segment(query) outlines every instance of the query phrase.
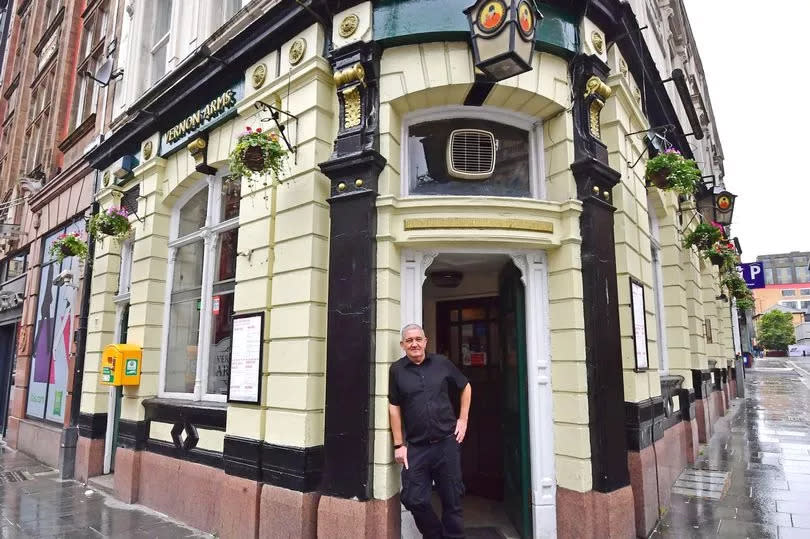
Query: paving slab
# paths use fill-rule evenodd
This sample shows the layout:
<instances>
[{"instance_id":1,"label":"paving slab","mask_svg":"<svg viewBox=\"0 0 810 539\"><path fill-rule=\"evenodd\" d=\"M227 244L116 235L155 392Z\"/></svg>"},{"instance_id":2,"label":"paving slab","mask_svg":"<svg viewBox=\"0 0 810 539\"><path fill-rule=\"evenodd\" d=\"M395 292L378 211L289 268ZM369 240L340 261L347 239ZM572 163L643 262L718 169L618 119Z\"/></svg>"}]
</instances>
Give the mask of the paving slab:
<instances>
[{"instance_id":1,"label":"paving slab","mask_svg":"<svg viewBox=\"0 0 810 539\"><path fill-rule=\"evenodd\" d=\"M786 358L770 358L757 369L746 373L746 398L733 400L730 411L715 424L715 433L708 444L702 445L696 463L682 474L672 489L671 506L661 517L650 538L715 537L765 538L786 539L797 538L810 539L810 391L806 372L793 368ZM725 491L715 487L717 474L729 474Z\"/></svg>"},{"instance_id":2,"label":"paving slab","mask_svg":"<svg viewBox=\"0 0 810 539\"><path fill-rule=\"evenodd\" d=\"M0 480L0 539L57 538L183 538L187 537L208 538L214 537L189 527L166 516L136 504L124 504L106 493L72 480L60 480L58 472L21 453L8 448L0 441L0 475L15 472L6 476L7 481Z\"/></svg>"}]
</instances>

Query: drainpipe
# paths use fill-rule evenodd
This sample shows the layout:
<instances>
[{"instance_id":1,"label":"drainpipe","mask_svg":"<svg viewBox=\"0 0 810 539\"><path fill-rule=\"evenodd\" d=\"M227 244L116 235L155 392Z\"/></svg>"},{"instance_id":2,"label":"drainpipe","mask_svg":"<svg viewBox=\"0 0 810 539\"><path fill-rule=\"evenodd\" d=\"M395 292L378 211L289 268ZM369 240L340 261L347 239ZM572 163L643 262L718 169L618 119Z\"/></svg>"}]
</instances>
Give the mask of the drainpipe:
<instances>
[{"instance_id":1,"label":"drainpipe","mask_svg":"<svg viewBox=\"0 0 810 539\"><path fill-rule=\"evenodd\" d=\"M74 364L72 395L69 427L63 431L62 442L62 458L61 475L63 479L73 479L75 470L75 461L77 442L84 366L88 323L88 318L95 246L95 237L88 236L88 252L83 275L80 309L79 325L76 331L76 352ZM96 200L92 202L91 209L91 217L99 212L99 204ZM95 173L93 194L97 192L100 172L96 169Z\"/></svg>"}]
</instances>

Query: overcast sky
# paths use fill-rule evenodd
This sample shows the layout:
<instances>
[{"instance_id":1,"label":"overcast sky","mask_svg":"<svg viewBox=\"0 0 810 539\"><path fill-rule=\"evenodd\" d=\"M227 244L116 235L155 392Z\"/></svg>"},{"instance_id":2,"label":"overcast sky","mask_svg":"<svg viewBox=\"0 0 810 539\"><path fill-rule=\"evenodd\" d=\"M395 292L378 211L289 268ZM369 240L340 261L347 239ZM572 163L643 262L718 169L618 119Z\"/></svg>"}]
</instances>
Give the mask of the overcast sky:
<instances>
[{"instance_id":1,"label":"overcast sky","mask_svg":"<svg viewBox=\"0 0 810 539\"><path fill-rule=\"evenodd\" d=\"M768 2L745 0L684 0L699 53L703 63L724 157L726 187L737 195L731 234L740 238L744 262L754 261L757 255L810 250L810 97L806 86L808 66L806 56L810 38L810 0L772 0Z\"/></svg>"}]
</instances>

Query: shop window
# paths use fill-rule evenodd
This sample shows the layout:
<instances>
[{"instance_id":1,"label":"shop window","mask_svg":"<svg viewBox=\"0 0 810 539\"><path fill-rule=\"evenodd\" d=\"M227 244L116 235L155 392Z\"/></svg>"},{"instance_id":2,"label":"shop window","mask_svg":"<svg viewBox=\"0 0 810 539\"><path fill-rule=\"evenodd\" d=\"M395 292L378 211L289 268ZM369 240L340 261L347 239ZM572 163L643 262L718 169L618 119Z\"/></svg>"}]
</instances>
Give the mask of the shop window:
<instances>
[{"instance_id":1,"label":"shop window","mask_svg":"<svg viewBox=\"0 0 810 539\"><path fill-rule=\"evenodd\" d=\"M228 365L231 347L233 305L237 252L240 182L223 174L208 179L182 197L173 213L170 246L169 292L168 297L164 347L163 396L224 401L228 385Z\"/></svg>"},{"instance_id":2,"label":"shop window","mask_svg":"<svg viewBox=\"0 0 810 539\"><path fill-rule=\"evenodd\" d=\"M407 128L407 148L404 155L404 173L407 178L405 189L412 195L464 195L526 197L536 196L538 189L534 188L532 174L534 154L531 150L533 146L533 137L529 130L482 118L455 117L411 123Z\"/></svg>"},{"instance_id":3,"label":"shop window","mask_svg":"<svg viewBox=\"0 0 810 539\"><path fill-rule=\"evenodd\" d=\"M78 303L77 293L80 265L77 257L69 257L60 262L52 257L49 252L53 242L60 234L78 232L84 236L84 220L80 219L69 226L51 232L43 241L42 258L34 334L26 413L27 417L46 420L62 424L66 413L67 384L69 369L69 360L72 349ZM68 271L73 275L58 285L54 283L54 277Z\"/></svg>"},{"instance_id":4,"label":"shop window","mask_svg":"<svg viewBox=\"0 0 810 539\"><path fill-rule=\"evenodd\" d=\"M24 274L27 269L27 252L20 252L5 258L0 265L0 282L5 282L16 278Z\"/></svg>"}]
</instances>

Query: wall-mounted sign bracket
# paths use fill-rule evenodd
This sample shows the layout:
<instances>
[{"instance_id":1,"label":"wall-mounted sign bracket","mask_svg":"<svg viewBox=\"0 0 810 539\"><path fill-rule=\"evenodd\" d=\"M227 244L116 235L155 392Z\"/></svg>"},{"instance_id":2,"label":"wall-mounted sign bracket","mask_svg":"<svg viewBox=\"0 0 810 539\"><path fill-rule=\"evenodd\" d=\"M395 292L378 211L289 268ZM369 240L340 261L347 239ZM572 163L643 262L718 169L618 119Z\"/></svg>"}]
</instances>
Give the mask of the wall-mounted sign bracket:
<instances>
[{"instance_id":1,"label":"wall-mounted sign bracket","mask_svg":"<svg viewBox=\"0 0 810 539\"><path fill-rule=\"evenodd\" d=\"M259 100L255 105L257 109L270 112L270 118L261 118L261 121L274 121L279 133L287 148L294 156L294 161L297 165L297 146L298 132L297 125L298 117L284 110L269 104ZM292 145L286 134L286 126L279 121L280 113L291 119L295 125L295 132L296 144Z\"/></svg>"},{"instance_id":2,"label":"wall-mounted sign bracket","mask_svg":"<svg viewBox=\"0 0 810 539\"><path fill-rule=\"evenodd\" d=\"M641 159L649 150L651 146L659 152L664 150L673 146L666 137L666 134L676 127L672 124L665 124L660 126L656 126L634 132L625 134L625 138L634 135L645 133L647 134L648 143L645 144L645 148L636 160L631 166L629 160L627 164L631 170L638 164Z\"/></svg>"}]
</instances>

